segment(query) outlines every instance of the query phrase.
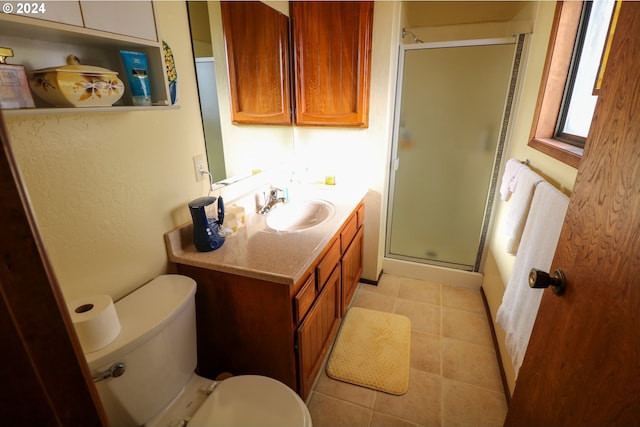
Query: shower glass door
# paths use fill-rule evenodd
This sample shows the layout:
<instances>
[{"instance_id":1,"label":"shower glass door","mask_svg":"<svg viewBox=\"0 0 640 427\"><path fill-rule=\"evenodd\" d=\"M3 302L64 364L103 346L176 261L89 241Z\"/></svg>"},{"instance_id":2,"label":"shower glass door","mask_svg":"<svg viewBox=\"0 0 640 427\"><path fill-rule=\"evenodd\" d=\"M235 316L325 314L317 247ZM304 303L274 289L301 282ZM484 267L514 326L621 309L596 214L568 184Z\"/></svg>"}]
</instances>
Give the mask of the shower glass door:
<instances>
[{"instance_id":1,"label":"shower glass door","mask_svg":"<svg viewBox=\"0 0 640 427\"><path fill-rule=\"evenodd\" d=\"M399 86L396 105L394 151L390 190L386 250L387 257L452 267L467 270L476 270L482 246L486 209L496 162L497 149L503 127L503 115L509 92L515 49L515 39L470 41L459 45L429 43L404 46L400 55Z\"/></svg>"}]
</instances>

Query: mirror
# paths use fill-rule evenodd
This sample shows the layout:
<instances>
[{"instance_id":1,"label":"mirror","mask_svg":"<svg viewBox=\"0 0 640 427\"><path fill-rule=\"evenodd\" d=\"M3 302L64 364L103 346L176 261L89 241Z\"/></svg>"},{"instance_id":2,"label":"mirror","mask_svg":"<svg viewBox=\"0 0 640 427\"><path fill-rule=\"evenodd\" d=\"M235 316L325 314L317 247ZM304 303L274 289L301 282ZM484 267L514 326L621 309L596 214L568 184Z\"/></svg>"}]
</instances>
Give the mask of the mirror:
<instances>
[{"instance_id":1,"label":"mirror","mask_svg":"<svg viewBox=\"0 0 640 427\"><path fill-rule=\"evenodd\" d=\"M294 152L293 141L293 128L289 126L245 125L234 125L231 121L231 110L229 94L229 82L225 52L225 46L219 1L187 1L188 10L202 116L208 164L215 181L224 181L230 183L264 170L268 170L292 161ZM284 1L264 2L279 12L288 15L288 3ZM261 36L256 33L255 37Z\"/></svg>"}]
</instances>

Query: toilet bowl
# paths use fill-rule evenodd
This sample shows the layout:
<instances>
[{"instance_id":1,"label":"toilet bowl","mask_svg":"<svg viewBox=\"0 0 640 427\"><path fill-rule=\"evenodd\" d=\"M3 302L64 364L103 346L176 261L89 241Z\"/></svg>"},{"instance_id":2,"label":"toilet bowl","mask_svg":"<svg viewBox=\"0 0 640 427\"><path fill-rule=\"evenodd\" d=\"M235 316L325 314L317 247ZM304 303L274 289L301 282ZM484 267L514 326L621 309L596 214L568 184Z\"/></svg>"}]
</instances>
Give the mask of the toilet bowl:
<instances>
[{"instance_id":1,"label":"toilet bowl","mask_svg":"<svg viewBox=\"0 0 640 427\"><path fill-rule=\"evenodd\" d=\"M122 329L117 338L105 347L85 355L110 424L115 427L138 426L160 427L257 426L312 426L309 410L300 397L286 385L274 379L257 375L234 376L219 382L198 376L194 372L197 362L196 347L195 298L196 283L188 277L177 275L162 275L115 303L115 307Z\"/></svg>"},{"instance_id":2,"label":"toilet bowl","mask_svg":"<svg viewBox=\"0 0 640 427\"><path fill-rule=\"evenodd\" d=\"M220 382L213 381L194 375L190 383L172 403L144 425L148 427L186 426L190 427L229 426L294 427L311 427L312 423L308 410L302 399L289 388L280 382L268 377L252 375L244 375L232 377Z\"/></svg>"}]
</instances>

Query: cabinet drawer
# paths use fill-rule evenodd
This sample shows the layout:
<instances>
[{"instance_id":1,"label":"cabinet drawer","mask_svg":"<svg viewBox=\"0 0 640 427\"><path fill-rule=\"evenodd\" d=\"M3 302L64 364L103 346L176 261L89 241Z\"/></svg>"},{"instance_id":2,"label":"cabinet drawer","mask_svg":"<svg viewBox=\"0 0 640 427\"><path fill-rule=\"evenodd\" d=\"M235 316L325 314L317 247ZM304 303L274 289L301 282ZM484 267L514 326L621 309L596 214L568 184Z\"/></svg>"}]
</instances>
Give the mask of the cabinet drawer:
<instances>
[{"instance_id":1,"label":"cabinet drawer","mask_svg":"<svg viewBox=\"0 0 640 427\"><path fill-rule=\"evenodd\" d=\"M296 323L299 323L304 317L313 303L315 299L316 295L316 290L314 284L315 275L311 274L308 278L303 286L294 298L293 302L294 308L294 316Z\"/></svg>"},{"instance_id":2,"label":"cabinet drawer","mask_svg":"<svg viewBox=\"0 0 640 427\"><path fill-rule=\"evenodd\" d=\"M339 263L341 255L340 248L340 239L336 239L333 243L328 251L320 262L316 268L317 286L317 290L320 291L324 286L327 280L330 276L336 265Z\"/></svg>"},{"instance_id":3,"label":"cabinet drawer","mask_svg":"<svg viewBox=\"0 0 640 427\"><path fill-rule=\"evenodd\" d=\"M364 222L365 208L364 204L360 206L357 211L357 227L360 228L363 224Z\"/></svg>"},{"instance_id":4,"label":"cabinet drawer","mask_svg":"<svg viewBox=\"0 0 640 427\"><path fill-rule=\"evenodd\" d=\"M357 215L353 214L347 222L342 231L340 235L341 247L341 254L344 254L356 233L358 227L357 220Z\"/></svg>"}]
</instances>

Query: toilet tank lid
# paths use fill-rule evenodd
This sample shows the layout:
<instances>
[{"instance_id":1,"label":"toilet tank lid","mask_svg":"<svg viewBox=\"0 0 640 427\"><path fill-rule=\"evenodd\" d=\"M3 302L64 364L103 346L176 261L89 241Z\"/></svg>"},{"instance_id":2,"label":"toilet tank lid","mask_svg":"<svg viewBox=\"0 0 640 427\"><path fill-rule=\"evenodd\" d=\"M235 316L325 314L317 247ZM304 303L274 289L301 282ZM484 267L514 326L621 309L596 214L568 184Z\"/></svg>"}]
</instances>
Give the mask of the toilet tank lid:
<instances>
[{"instance_id":1,"label":"toilet tank lid","mask_svg":"<svg viewBox=\"0 0 640 427\"><path fill-rule=\"evenodd\" d=\"M196 289L196 282L187 276L175 275L161 275L119 300L114 304L121 327L121 332L113 342L105 347L93 352L84 354L90 369L98 369L107 364L112 363L115 359L123 356L158 332L193 299Z\"/></svg>"}]
</instances>

